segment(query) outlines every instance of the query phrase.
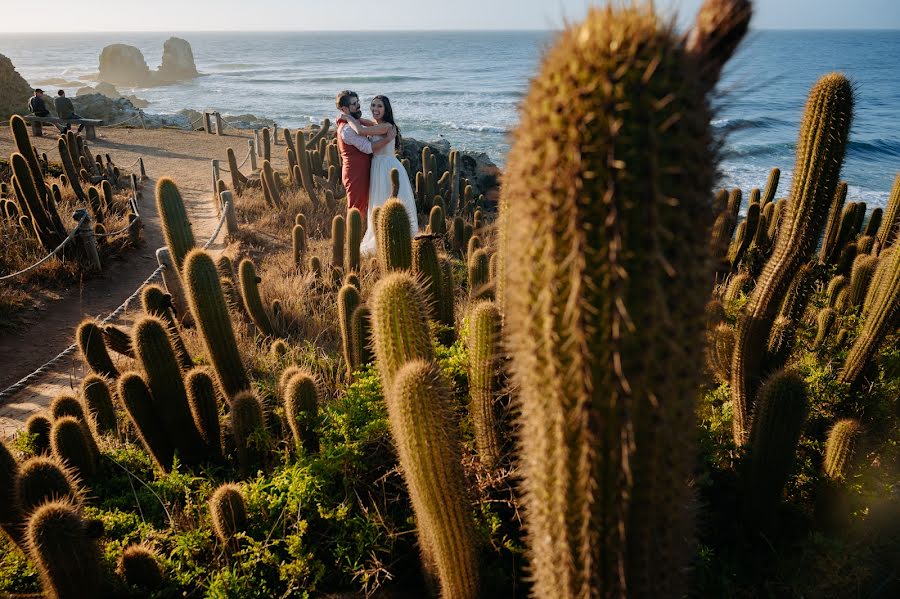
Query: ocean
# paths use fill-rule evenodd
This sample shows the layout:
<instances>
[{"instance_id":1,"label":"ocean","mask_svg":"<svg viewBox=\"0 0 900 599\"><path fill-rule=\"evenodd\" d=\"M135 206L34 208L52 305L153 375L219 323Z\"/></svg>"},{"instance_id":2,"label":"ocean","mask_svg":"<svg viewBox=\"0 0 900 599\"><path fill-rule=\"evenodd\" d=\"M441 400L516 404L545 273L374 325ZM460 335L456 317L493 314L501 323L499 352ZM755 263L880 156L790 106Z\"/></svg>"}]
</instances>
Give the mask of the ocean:
<instances>
[{"instance_id":1,"label":"ocean","mask_svg":"<svg viewBox=\"0 0 900 599\"><path fill-rule=\"evenodd\" d=\"M190 33L176 34L190 41L198 69L204 75L190 82L161 87L118 90L151 101L146 112L173 113L183 108L220 110L223 114L251 114L271 118L283 127L299 127L334 115L334 93L347 88L357 91L365 108L373 95L384 94L391 99L402 134L425 141L446 138L455 148L486 153L502 167L509 146L507 132L517 124L517 111L546 46L554 40L553 32L456 32L348 33L326 32L264 33ZM839 69L856 83L856 113L842 177L850 183L849 199L883 207L896 173L900 170L900 72L896 62L900 52L900 31L753 31L725 72L717 94L714 128L725 137L721 187L762 188L773 165L782 168L780 195L786 195L799 123L808 90L820 75ZM92 83L102 48L110 43L125 43L140 47L151 70L160 65L163 43L171 33L0 34L0 49L31 84L55 90L61 81Z\"/></svg>"}]
</instances>

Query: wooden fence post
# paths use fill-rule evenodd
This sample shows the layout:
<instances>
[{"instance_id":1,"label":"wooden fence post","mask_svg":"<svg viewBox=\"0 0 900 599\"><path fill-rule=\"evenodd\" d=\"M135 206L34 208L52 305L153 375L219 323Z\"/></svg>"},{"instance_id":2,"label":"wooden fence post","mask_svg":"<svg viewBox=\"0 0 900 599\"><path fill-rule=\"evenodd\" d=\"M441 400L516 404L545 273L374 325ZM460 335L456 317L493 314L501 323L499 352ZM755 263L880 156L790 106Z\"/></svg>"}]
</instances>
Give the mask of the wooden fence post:
<instances>
[{"instance_id":1,"label":"wooden fence post","mask_svg":"<svg viewBox=\"0 0 900 599\"><path fill-rule=\"evenodd\" d=\"M255 145L253 139L248 139L248 142L251 168L251 172L255 172L258 170L257 163L257 158Z\"/></svg>"},{"instance_id":2,"label":"wooden fence post","mask_svg":"<svg viewBox=\"0 0 900 599\"><path fill-rule=\"evenodd\" d=\"M79 222L76 235L81 239L85 254L92 269L99 272L102 269L97 248L93 225L90 217L86 209L78 209L73 214L73 219L77 222Z\"/></svg>"},{"instance_id":3,"label":"wooden fence post","mask_svg":"<svg viewBox=\"0 0 900 599\"><path fill-rule=\"evenodd\" d=\"M204 123L204 128L207 134L212 134L211 127L212 129L211 113L208 111L204 111L203 115Z\"/></svg>"},{"instance_id":4,"label":"wooden fence post","mask_svg":"<svg viewBox=\"0 0 900 599\"><path fill-rule=\"evenodd\" d=\"M238 224L236 216L232 191L223 191L221 194L221 199L224 211L225 211L225 221L227 233L230 237L236 235L238 231Z\"/></svg>"},{"instance_id":5,"label":"wooden fence post","mask_svg":"<svg viewBox=\"0 0 900 599\"><path fill-rule=\"evenodd\" d=\"M216 129L216 133L219 137L224 135L223 120L221 116L220 112L216 111L215 113Z\"/></svg>"},{"instance_id":6,"label":"wooden fence post","mask_svg":"<svg viewBox=\"0 0 900 599\"><path fill-rule=\"evenodd\" d=\"M278 145L278 128L277 123L273 122L273 139L272 141L273 145Z\"/></svg>"},{"instance_id":7,"label":"wooden fence post","mask_svg":"<svg viewBox=\"0 0 900 599\"><path fill-rule=\"evenodd\" d=\"M220 164L218 159L212 159L212 185L213 199L217 215L221 215L221 210L218 189L218 181L220 177Z\"/></svg>"},{"instance_id":8,"label":"wooden fence post","mask_svg":"<svg viewBox=\"0 0 900 599\"><path fill-rule=\"evenodd\" d=\"M143 161L143 157L139 158L139 166L141 181L145 180L148 178L146 173L145 166Z\"/></svg>"}]
</instances>

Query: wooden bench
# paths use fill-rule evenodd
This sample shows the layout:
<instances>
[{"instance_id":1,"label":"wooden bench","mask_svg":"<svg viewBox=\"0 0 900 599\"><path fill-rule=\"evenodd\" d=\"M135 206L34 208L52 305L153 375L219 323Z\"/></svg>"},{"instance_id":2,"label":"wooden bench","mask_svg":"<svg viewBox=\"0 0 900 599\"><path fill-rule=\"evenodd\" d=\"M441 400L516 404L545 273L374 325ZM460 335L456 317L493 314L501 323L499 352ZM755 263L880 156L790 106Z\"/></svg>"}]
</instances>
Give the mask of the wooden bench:
<instances>
[{"instance_id":1,"label":"wooden bench","mask_svg":"<svg viewBox=\"0 0 900 599\"><path fill-rule=\"evenodd\" d=\"M96 139L96 133L95 128L103 124L103 121L98 119L62 119L55 117L38 117L33 115L29 115L23 117L26 122L31 123L33 137L42 137L43 124L62 125L84 125L84 130L86 139L91 140Z\"/></svg>"}]
</instances>

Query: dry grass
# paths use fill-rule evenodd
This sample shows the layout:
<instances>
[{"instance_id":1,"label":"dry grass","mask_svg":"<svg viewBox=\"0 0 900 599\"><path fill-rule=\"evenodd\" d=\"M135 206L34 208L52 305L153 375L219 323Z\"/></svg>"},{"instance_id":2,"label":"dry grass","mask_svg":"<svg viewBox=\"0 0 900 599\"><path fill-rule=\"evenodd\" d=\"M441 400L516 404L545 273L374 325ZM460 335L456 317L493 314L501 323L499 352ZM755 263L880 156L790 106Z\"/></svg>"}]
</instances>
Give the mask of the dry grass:
<instances>
[{"instance_id":1,"label":"dry grass","mask_svg":"<svg viewBox=\"0 0 900 599\"><path fill-rule=\"evenodd\" d=\"M70 244L73 250L62 252L29 272L7 281L0 282L0 329L14 327L17 323L17 313L41 302L57 297L60 291L92 275L84 267L81 256L76 244ZM37 262L48 253L32 233L23 229L10 220L0 217L0 276L20 271ZM126 180L122 178L121 187L114 187L112 208L106 215L104 226L108 232L118 231L128 224L130 188ZM122 254L130 245L127 232L113 237L97 237L101 263L110 257ZM62 201L57 208L64 225L71 229L75 224L72 215L76 209L82 208L71 188L61 186ZM58 180L49 176L45 178L48 185ZM58 171L51 162L50 174Z\"/></svg>"}]
</instances>

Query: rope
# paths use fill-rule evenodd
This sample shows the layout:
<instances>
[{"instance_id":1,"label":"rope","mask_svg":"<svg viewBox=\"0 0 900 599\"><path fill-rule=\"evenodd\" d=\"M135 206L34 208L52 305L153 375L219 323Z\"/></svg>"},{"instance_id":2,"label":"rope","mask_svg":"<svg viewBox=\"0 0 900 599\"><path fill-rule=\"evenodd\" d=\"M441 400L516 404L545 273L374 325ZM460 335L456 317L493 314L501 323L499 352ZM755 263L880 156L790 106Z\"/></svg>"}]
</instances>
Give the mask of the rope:
<instances>
[{"instance_id":1,"label":"rope","mask_svg":"<svg viewBox=\"0 0 900 599\"><path fill-rule=\"evenodd\" d=\"M194 121L189 124L189 127L193 129L193 128L196 124L201 122L204 120L204 116L202 115L199 117Z\"/></svg>"},{"instance_id":2,"label":"rope","mask_svg":"<svg viewBox=\"0 0 900 599\"><path fill-rule=\"evenodd\" d=\"M99 234L95 233L95 237L111 237L122 233L129 230L133 226L133 222L137 222L136 220L129 223L119 230L114 232L103 233Z\"/></svg>"},{"instance_id":3,"label":"rope","mask_svg":"<svg viewBox=\"0 0 900 599\"><path fill-rule=\"evenodd\" d=\"M143 115L139 112L137 114L125 120L115 124L111 125L103 125L100 127L109 128L114 128L139 118Z\"/></svg>"},{"instance_id":4,"label":"rope","mask_svg":"<svg viewBox=\"0 0 900 599\"><path fill-rule=\"evenodd\" d=\"M46 256L36 263L15 273L10 274L0 277L0 281L11 279L35 269L62 250L74 237L77 233L79 226L90 216L86 213L85 213L74 229L69 233L68 237Z\"/></svg>"},{"instance_id":5,"label":"rope","mask_svg":"<svg viewBox=\"0 0 900 599\"><path fill-rule=\"evenodd\" d=\"M77 344L72 344L43 365L14 384L0 392L0 402L16 394L42 375L48 372L51 367L74 352L77 348ZM138 297L143 289L161 275L165 267L161 264L119 307L104 318L100 324L104 325L118 318L128 307L131 302ZM213 234L203 246L204 250L208 249L216 239L224 223L226 211L224 209L223 214Z\"/></svg>"},{"instance_id":6,"label":"rope","mask_svg":"<svg viewBox=\"0 0 900 599\"><path fill-rule=\"evenodd\" d=\"M253 148L249 148L247 154L240 164L238 164L237 167L239 170L249 159L253 151ZM219 168L220 172L225 172L229 173L231 172L229 168L224 167L220 164Z\"/></svg>"}]
</instances>

